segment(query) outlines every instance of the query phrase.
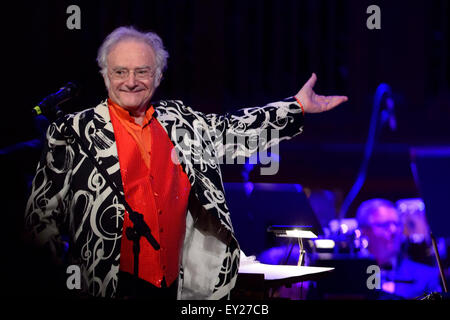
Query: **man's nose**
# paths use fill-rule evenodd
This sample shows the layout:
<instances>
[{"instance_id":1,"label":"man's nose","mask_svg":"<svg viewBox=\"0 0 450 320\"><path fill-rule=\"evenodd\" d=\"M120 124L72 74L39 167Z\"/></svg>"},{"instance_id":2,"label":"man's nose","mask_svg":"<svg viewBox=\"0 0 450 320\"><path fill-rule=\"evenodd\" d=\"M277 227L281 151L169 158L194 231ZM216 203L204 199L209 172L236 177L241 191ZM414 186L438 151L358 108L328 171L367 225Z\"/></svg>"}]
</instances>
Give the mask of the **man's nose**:
<instances>
[{"instance_id":1,"label":"man's nose","mask_svg":"<svg viewBox=\"0 0 450 320\"><path fill-rule=\"evenodd\" d=\"M389 231L393 234L397 233L399 228L398 224L391 222L389 225Z\"/></svg>"},{"instance_id":2,"label":"man's nose","mask_svg":"<svg viewBox=\"0 0 450 320\"><path fill-rule=\"evenodd\" d=\"M134 72L130 72L130 73L127 79L126 80L125 84L127 87L132 88L136 87L137 84Z\"/></svg>"}]
</instances>

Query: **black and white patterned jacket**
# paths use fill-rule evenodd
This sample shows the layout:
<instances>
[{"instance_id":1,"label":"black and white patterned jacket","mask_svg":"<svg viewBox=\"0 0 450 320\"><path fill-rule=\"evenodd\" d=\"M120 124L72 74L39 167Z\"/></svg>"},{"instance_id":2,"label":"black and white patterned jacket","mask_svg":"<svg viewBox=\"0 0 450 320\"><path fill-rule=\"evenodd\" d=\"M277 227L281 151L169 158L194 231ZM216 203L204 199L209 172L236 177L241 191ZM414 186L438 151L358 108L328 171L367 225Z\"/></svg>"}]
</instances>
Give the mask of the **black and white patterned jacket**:
<instances>
[{"instance_id":1,"label":"black and white patterned jacket","mask_svg":"<svg viewBox=\"0 0 450 320\"><path fill-rule=\"evenodd\" d=\"M264 149L302 132L303 120L301 109L293 98L259 107L242 109L234 113L222 116L197 112L186 106L180 101L160 101L154 103L155 116L170 137L182 166L191 184L191 193L186 221L186 228L179 279L178 299L218 299L226 296L235 285L239 265L240 249L233 232L229 210L226 203L220 165L223 155L230 159L255 152L257 148ZM68 238L71 263L81 266L84 289L93 296L115 297L117 287L123 219L125 209L84 151L80 149L64 128L68 124L72 126L88 147L98 163L107 171L116 187L123 192L118 155L107 102L105 101L95 107L67 116L52 123L47 132L47 140L32 185L31 194L26 207L25 225L39 245L48 246L57 257L64 252L63 234ZM256 138L260 140L257 144L251 142ZM269 130L272 134L266 135Z\"/></svg>"}]
</instances>

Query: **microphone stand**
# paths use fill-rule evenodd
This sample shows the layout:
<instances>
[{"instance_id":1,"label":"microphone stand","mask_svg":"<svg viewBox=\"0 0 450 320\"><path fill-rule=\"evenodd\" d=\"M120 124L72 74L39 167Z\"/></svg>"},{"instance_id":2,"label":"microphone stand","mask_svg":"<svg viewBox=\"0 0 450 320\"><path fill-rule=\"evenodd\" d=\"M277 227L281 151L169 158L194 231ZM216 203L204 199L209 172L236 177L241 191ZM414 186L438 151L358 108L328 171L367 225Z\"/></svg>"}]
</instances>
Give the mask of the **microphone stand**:
<instances>
[{"instance_id":1,"label":"microphone stand","mask_svg":"<svg viewBox=\"0 0 450 320\"><path fill-rule=\"evenodd\" d=\"M113 183L105 169L99 165L87 147L73 128L65 120L65 129L71 132L67 134L74 138L88 156L99 171L124 205L129 217L133 224L133 227L128 227L125 231L128 240L133 241L134 268L133 272L135 277L135 291L138 278L139 268L140 238L144 237L155 250L159 250L160 246L156 239L153 236L149 227L144 220L143 214L137 212L132 209L127 202L124 197Z\"/></svg>"},{"instance_id":2,"label":"microphone stand","mask_svg":"<svg viewBox=\"0 0 450 320\"><path fill-rule=\"evenodd\" d=\"M436 240L433 234L433 233L430 232L430 236L432 241L432 244L437 262L439 270L442 283L443 287L445 293L448 293L447 286L447 284L440 257L436 242Z\"/></svg>"},{"instance_id":3,"label":"microphone stand","mask_svg":"<svg viewBox=\"0 0 450 320\"><path fill-rule=\"evenodd\" d=\"M434 301L441 300L449 300L450 296L448 295L447 284L446 280L439 253L435 238L432 232L430 232L430 236L431 238L432 244L440 274L441 282L443 289L443 293L442 293L437 292L425 293L414 300L430 300Z\"/></svg>"},{"instance_id":4,"label":"microphone stand","mask_svg":"<svg viewBox=\"0 0 450 320\"><path fill-rule=\"evenodd\" d=\"M133 227L128 227L125 231L127 238L133 242L134 268L133 272L135 277L134 296L136 296L136 290L139 271L140 238L144 237L155 250L159 250L160 246L156 239L153 236L149 227L144 220L143 214L134 211L127 202L125 198L111 180L105 169L98 164L94 157L90 152L88 148L74 129L66 120L63 120L65 124L65 130L64 135L68 138L73 137L80 147L90 159L122 203L129 215L129 217L133 224ZM61 118L64 116L64 112L56 106L55 109L57 118ZM43 116L42 113L35 113L35 115Z\"/></svg>"},{"instance_id":5,"label":"microphone stand","mask_svg":"<svg viewBox=\"0 0 450 320\"><path fill-rule=\"evenodd\" d=\"M356 197L361 189L365 181L369 164L375 145L377 136L383 124L383 120L386 121L386 119L383 119L383 114L380 114L382 99L387 95L391 94L391 90L388 84L382 83L376 89L371 117L368 137L365 146L363 160L360 167L357 178L343 202L338 218L339 222L346 217L346 214L350 207L353 201Z\"/></svg>"}]
</instances>

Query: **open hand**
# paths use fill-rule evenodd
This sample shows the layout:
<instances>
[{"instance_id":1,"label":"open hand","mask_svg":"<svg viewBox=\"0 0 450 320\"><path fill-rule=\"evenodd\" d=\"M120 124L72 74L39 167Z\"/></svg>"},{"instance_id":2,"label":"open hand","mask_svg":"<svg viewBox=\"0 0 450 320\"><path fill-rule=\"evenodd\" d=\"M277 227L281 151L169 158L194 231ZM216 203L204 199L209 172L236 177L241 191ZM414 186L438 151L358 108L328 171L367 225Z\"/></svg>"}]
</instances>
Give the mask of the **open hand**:
<instances>
[{"instance_id":1,"label":"open hand","mask_svg":"<svg viewBox=\"0 0 450 320\"><path fill-rule=\"evenodd\" d=\"M330 110L342 103L348 100L348 96L325 96L316 94L313 90L313 88L317 80L317 77L315 73L313 73L309 80L308 80L296 95L295 97L302 103L303 107L305 113L318 113Z\"/></svg>"}]
</instances>

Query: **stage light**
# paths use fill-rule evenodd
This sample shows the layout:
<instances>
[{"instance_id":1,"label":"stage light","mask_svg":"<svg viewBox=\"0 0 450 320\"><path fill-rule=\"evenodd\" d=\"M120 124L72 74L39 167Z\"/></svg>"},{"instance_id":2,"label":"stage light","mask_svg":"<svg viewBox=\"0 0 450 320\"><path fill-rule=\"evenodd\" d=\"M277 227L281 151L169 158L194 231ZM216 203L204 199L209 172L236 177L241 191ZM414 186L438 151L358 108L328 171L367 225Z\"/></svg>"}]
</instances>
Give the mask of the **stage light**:
<instances>
[{"instance_id":1,"label":"stage light","mask_svg":"<svg viewBox=\"0 0 450 320\"><path fill-rule=\"evenodd\" d=\"M267 231L273 233L278 237L304 238L308 239L313 238L317 238L316 231L310 226L302 226L282 225L273 225L268 228Z\"/></svg>"},{"instance_id":2,"label":"stage light","mask_svg":"<svg viewBox=\"0 0 450 320\"><path fill-rule=\"evenodd\" d=\"M267 230L268 232L272 232L278 237L284 237L297 238L299 246L299 257L297 265L302 267L302 265L306 251L303 246L303 240L301 239L308 238L318 238L317 233L313 227L309 226L287 225L272 225ZM293 242L292 245L293 247Z\"/></svg>"},{"instance_id":3,"label":"stage light","mask_svg":"<svg viewBox=\"0 0 450 320\"><path fill-rule=\"evenodd\" d=\"M332 249L335 247L335 243L334 240L330 239L317 239L315 240L314 241L315 247L318 249Z\"/></svg>"}]
</instances>

